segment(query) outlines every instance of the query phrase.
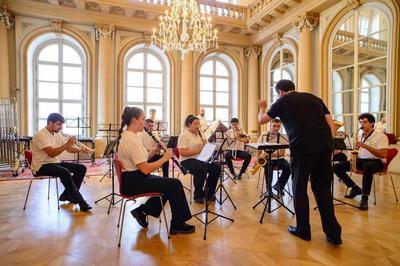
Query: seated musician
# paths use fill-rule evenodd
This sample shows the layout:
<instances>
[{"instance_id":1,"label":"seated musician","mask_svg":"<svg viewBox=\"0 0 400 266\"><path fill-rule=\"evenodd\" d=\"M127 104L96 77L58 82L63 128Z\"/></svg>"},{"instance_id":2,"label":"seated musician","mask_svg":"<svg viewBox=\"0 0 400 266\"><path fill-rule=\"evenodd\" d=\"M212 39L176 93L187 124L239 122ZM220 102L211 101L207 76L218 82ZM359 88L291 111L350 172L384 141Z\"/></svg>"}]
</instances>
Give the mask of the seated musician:
<instances>
[{"instance_id":1,"label":"seated musician","mask_svg":"<svg viewBox=\"0 0 400 266\"><path fill-rule=\"evenodd\" d=\"M288 161L284 157L285 153L285 149L279 149L273 153L271 158L272 162L271 172L267 174L272 177L273 173L272 171L275 166L282 171L277 181L273 186L273 189L278 192L278 196L284 195L283 191L291 173L290 165ZM271 127L270 132L266 132L265 134L262 134L258 140L259 143L263 142L276 143L283 143L288 144L287 140L282 137L277 138L280 133L281 125L281 120L277 118L273 118L271 122ZM264 165L264 170L268 170L268 164ZM260 156L262 152L258 150L258 156Z\"/></svg>"},{"instance_id":2,"label":"seated musician","mask_svg":"<svg viewBox=\"0 0 400 266\"><path fill-rule=\"evenodd\" d=\"M195 232L195 227L186 223L192 217L184 192L182 184L178 179L170 178L163 178L150 174L171 158L171 153L167 152L158 160L149 164L147 160L154 155L153 152L148 153L143 144L140 138L139 133L143 131L145 124L145 117L142 109L135 107L125 107L121 118L122 120L118 138L119 142L117 153L119 159L122 165L122 192L127 195L134 195L152 192L156 192L163 193L164 204L169 200L172 215L172 219L170 225L170 234L187 234ZM147 228L148 224L145 216L150 215L158 218L161 213L162 207L158 198L154 197L149 199L146 203L131 211L132 215L143 228ZM125 126L128 127L123 131Z\"/></svg>"},{"instance_id":3,"label":"seated musician","mask_svg":"<svg viewBox=\"0 0 400 266\"><path fill-rule=\"evenodd\" d=\"M143 131L140 135L142 142L148 153L155 154L148 160L148 164L156 161L162 158L162 155L160 155L160 151L159 146L151 137L150 135ZM163 177L168 177L169 171L169 160L162 165ZM145 127L149 130L149 132L153 133L153 131L154 121L150 119L146 119L146 123Z\"/></svg>"},{"instance_id":4,"label":"seated musician","mask_svg":"<svg viewBox=\"0 0 400 266\"><path fill-rule=\"evenodd\" d=\"M249 142L249 138L246 133L243 129L239 127L239 122L238 118L232 118L230 122L231 122L231 129L226 132L227 136L234 140L230 146L230 150L226 152L225 156L225 160L229 169L229 170L234 177L234 179L241 179L243 173L245 173L248 166L252 158L250 153L245 150L245 143ZM238 158L243 159L244 161L238 174L235 173L233 165L232 160Z\"/></svg>"},{"instance_id":5,"label":"seated musician","mask_svg":"<svg viewBox=\"0 0 400 266\"><path fill-rule=\"evenodd\" d=\"M81 184L86 173L86 168L84 165L75 163L60 162L59 155L65 151L72 153L85 152L90 152L85 148L79 148L75 146L76 141L76 137L70 137L66 142L60 131L65 121L64 117L58 113L51 113L47 119L47 126L36 133L32 140L32 171L35 176L52 176L59 177L61 182L65 188L64 192L60 195L59 200L62 201L68 201L75 204L79 204L80 210L86 212L93 208L89 205L88 205L79 191Z\"/></svg>"},{"instance_id":6,"label":"seated musician","mask_svg":"<svg viewBox=\"0 0 400 266\"><path fill-rule=\"evenodd\" d=\"M215 201L215 197L209 198L215 194L215 192L218 179L221 173L221 169L219 165L215 163L209 163L201 161L195 158L201 153L206 141L199 133L200 121L195 115L189 115L185 121L185 125L186 129L182 132L178 139L178 147L180 154L180 160L183 166L193 175L194 181L194 201L200 204L204 203L203 198L207 195L207 200ZM204 191L205 184L206 182L207 186Z\"/></svg>"},{"instance_id":7,"label":"seated musician","mask_svg":"<svg viewBox=\"0 0 400 266\"><path fill-rule=\"evenodd\" d=\"M369 113L363 113L358 118L361 125L362 132L358 138L360 141L356 143L357 148L359 148L358 157L356 160L356 167L363 171L362 189L348 176L346 172L351 170L351 166L350 161L341 162L334 165L333 169L336 175L345 183L347 187L351 188L350 192L344 197L349 198L353 198L358 195L362 195L362 197L359 205L359 209L364 210L368 210L368 197L370 193L373 179L373 174L377 172L382 171L387 153L388 143L388 139L386 135L374 129L375 117Z\"/></svg>"}]
</instances>

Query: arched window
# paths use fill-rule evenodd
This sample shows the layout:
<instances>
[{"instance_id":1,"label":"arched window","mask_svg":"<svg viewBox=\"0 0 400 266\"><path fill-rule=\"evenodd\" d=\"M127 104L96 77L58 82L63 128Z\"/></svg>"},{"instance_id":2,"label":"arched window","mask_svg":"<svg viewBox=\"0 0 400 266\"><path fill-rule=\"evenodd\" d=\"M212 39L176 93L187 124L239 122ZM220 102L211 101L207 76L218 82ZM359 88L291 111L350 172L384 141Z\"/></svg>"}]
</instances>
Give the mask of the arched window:
<instances>
[{"instance_id":1,"label":"arched window","mask_svg":"<svg viewBox=\"0 0 400 266\"><path fill-rule=\"evenodd\" d=\"M221 120L224 124L229 125L229 121L233 116L237 116L237 69L232 59L224 54L214 53L207 56L202 62L200 70L200 91L199 95L200 103L200 107L205 107L205 115L209 122L217 120Z\"/></svg>"},{"instance_id":2,"label":"arched window","mask_svg":"<svg viewBox=\"0 0 400 266\"><path fill-rule=\"evenodd\" d=\"M278 81L282 79L286 79L291 80L295 82L295 68L294 57L292 51L290 50L285 45L276 49L271 57L269 64L268 72L269 76L269 85L268 87L270 91L269 96L269 102L272 103L277 100L278 96L275 90L275 86Z\"/></svg>"},{"instance_id":3,"label":"arched window","mask_svg":"<svg viewBox=\"0 0 400 266\"><path fill-rule=\"evenodd\" d=\"M387 54L389 50L388 43L388 36L390 32L390 24L387 16L383 9L379 9L377 5L372 3L368 5L366 4L357 9L350 12L339 22L330 41L331 94L332 110L336 119L345 122L345 131L351 135L358 127L358 123L357 118L360 113L367 112L371 113L376 117L377 121L386 116L387 104L386 98L387 96Z\"/></svg>"},{"instance_id":4,"label":"arched window","mask_svg":"<svg viewBox=\"0 0 400 266\"><path fill-rule=\"evenodd\" d=\"M125 58L125 80L124 105L135 106L144 110L146 117L148 114L150 109L156 109L156 119L167 122L169 121L168 112L168 97L167 83L168 78L167 59L165 55L153 47L147 47L143 45L137 45L128 52Z\"/></svg>"},{"instance_id":5,"label":"arched window","mask_svg":"<svg viewBox=\"0 0 400 266\"><path fill-rule=\"evenodd\" d=\"M50 113L57 112L61 113L67 120L63 128L63 132L70 134L79 135L86 134L83 128L79 133L76 127L78 118L82 118L86 116L86 58L82 47L76 40L66 35L45 34L36 39L32 44L30 48L33 55L32 62L32 74L31 78L33 91L32 96L32 107L28 108L33 112L33 119L32 128L35 132L46 126L47 122L47 118Z\"/></svg>"}]
</instances>

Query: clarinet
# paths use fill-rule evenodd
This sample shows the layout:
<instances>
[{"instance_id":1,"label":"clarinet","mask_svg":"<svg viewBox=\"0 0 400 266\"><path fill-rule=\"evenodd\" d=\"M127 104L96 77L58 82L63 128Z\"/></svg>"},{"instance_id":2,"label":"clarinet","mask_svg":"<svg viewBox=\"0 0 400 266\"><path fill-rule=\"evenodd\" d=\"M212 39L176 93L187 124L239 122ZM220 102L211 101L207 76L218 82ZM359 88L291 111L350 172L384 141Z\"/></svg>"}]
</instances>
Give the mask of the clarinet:
<instances>
[{"instance_id":1,"label":"clarinet","mask_svg":"<svg viewBox=\"0 0 400 266\"><path fill-rule=\"evenodd\" d=\"M174 154L173 155L172 153L171 158L175 164L176 164L183 174L187 174L190 172L187 169L182 166ZM159 140L146 128L144 128L144 131L160 146L164 152L168 152L167 151Z\"/></svg>"}]
</instances>

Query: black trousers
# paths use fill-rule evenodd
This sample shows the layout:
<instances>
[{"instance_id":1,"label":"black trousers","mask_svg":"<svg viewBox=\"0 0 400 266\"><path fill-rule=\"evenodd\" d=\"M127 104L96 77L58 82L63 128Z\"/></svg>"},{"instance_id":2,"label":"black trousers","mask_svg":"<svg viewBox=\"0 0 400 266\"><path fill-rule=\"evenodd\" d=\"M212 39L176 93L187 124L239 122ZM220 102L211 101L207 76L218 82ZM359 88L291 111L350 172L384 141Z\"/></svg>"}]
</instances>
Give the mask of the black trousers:
<instances>
[{"instance_id":1,"label":"black trousers","mask_svg":"<svg viewBox=\"0 0 400 266\"><path fill-rule=\"evenodd\" d=\"M237 150L236 157L237 158L245 159L244 160L239 175L242 175L246 170L252 158L249 152ZM225 160L231 173L234 174L234 169L232 161L233 157L233 151L230 150L226 152L225 156Z\"/></svg>"},{"instance_id":2,"label":"black trousers","mask_svg":"<svg viewBox=\"0 0 400 266\"><path fill-rule=\"evenodd\" d=\"M364 195L369 195L371 191L371 188L373 180L373 174L383 170L383 162L379 159L357 159L357 165L356 163L357 169L363 170L362 189ZM357 185L349 176L346 172L350 170L350 161L344 161L346 162L341 162L334 165L334 173L345 183L347 187L353 187Z\"/></svg>"},{"instance_id":3,"label":"black trousers","mask_svg":"<svg viewBox=\"0 0 400 266\"><path fill-rule=\"evenodd\" d=\"M81 164L73 163L61 162L63 163L51 163L42 165L36 175L40 175L51 176L59 177L62 184L64 185L65 189L62 195L70 195L74 201L73 203L78 203L84 200L82 196L79 191L82 182L87 170L85 166Z\"/></svg>"},{"instance_id":4,"label":"black trousers","mask_svg":"<svg viewBox=\"0 0 400 266\"><path fill-rule=\"evenodd\" d=\"M309 201L307 192L308 180L311 179L311 185L314 196L320 213L323 230L327 236L333 239L339 239L341 232L341 228L335 216L331 191L331 185L333 174L331 161L332 151L320 151L322 152L313 153L308 155L292 157L291 162L293 184L294 204L296 214L297 226L300 232L306 234L310 232L309 213Z\"/></svg>"},{"instance_id":5,"label":"black trousers","mask_svg":"<svg viewBox=\"0 0 400 266\"><path fill-rule=\"evenodd\" d=\"M168 161L163 164L162 165L163 177L168 177L169 175L169 161ZM162 155L158 154L155 154L153 157L148 160L148 163L151 163L157 161L162 158Z\"/></svg>"},{"instance_id":6,"label":"black trousers","mask_svg":"<svg viewBox=\"0 0 400 266\"><path fill-rule=\"evenodd\" d=\"M209 199L215 192L218 180L221 174L221 168L218 164L214 163L206 163L196 159L191 158L181 162L182 166L186 168L193 175L194 179L194 198L196 199L205 197L205 192L208 191L207 198ZM207 187L204 189L206 183Z\"/></svg>"},{"instance_id":7,"label":"black trousers","mask_svg":"<svg viewBox=\"0 0 400 266\"><path fill-rule=\"evenodd\" d=\"M182 184L179 179L171 178L165 178L153 175L146 175L139 171L134 171L130 172L122 172L122 190L125 195L134 195L152 192L158 192L163 194L163 199L164 205L168 199L170 204L172 216L171 223L173 225L178 225L188 220L192 217L184 192ZM149 199L146 203L137 208L141 211L154 217L159 217L162 211L162 207L158 198L154 197Z\"/></svg>"},{"instance_id":8,"label":"black trousers","mask_svg":"<svg viewBox=\"0 0 400 266\"><path fill-rule=\"evenodd\" d=\"M339 152L341 153L334 154L332 160L332 161L336 162L340 162L347 161L347 157L343 152Z\"/></svg>"},{"instance_id":9,"label":"black trousers","mask_svg":"<svg viewBox=\"0 0 400 266\"><path fill-rule=\"evenodd\" d=\"M282 158L278 159L276 159L271 161L272 163L271 171L267 174L271 177L273 176L273 168L276 167L280 170L281 170L281 174L279 176L277 181L275 185L277 185L282 189L284 188L288 180L291 173L290 165L288 161L286 159ZM263 168L268 170L268 165L267 163Z\"/></svg>"}]
</instances>

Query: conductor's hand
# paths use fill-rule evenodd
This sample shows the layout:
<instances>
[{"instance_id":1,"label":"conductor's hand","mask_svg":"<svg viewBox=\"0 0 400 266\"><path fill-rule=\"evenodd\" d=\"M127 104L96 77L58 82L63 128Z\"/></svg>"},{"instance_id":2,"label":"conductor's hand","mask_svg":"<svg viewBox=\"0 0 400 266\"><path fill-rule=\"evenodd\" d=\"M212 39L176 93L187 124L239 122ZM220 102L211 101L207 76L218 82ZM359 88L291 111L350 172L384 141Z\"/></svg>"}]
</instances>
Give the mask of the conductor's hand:
<instances>
[{"instance_id":1,"label":"conductor's hand","mask_svg":"<svg viewBox=\"0 0 400 266\"><path fill-rule=\"evenodd\" d=\"M70 147L76 143L76 137L75 136L71 136L67 141L66 143L67 147Z\"/></svg>"},{"instance_id":2,"label":"conductor's hand","mask_svg":"<svg viewBox=\"0 0 400 266\"><path fill-rule=\"evenodd\" d=\"M172 154L171 153L168 149L164 154L162 158L160 159L164 161L162 162L166 162L170 160L168 159L171 159Z\"/></svg>"},{"instance_id":3,"label":"conductor's hand","mask_svg":"<svg viewBox=\"0 0 400 266\"><path fill-rule=\"evenodd\" d=\"M266 100L259 100L259 106L261 110L266 110L267 105Z\"/></svg>"}]
</instances>

